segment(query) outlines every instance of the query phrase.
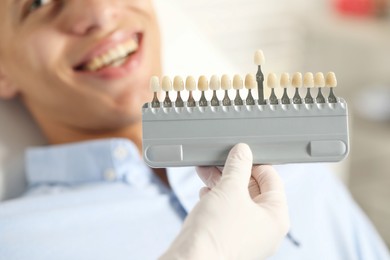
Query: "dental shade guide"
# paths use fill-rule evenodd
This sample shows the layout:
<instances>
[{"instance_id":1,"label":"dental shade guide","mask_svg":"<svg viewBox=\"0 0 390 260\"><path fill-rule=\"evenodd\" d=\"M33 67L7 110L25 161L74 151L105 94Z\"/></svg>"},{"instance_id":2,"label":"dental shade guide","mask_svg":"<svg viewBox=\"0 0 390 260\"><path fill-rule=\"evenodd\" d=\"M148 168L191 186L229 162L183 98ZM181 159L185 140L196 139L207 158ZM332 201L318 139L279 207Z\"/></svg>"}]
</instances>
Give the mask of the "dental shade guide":
<instances>
[{"instance_id":1,"label":"dental shade guide","mask_svg":"<svg viewBox=\"0 0 390 260\"><path fill-rule=\"evenodd\" d=\"M240 75L234 75L233 80L226 74L221 77L214 75L209 79L205 76L200 76L197 82L191 75L187 77L184 84L183 79L176 76L173 81L173 90L177 92L176 102L170 102L169 96L172 86L170 78L164 77L160 86L159 78L151 77L151 89L154 93L153 100L143 106L143 156L146 163L154 168L188 166L223 165L231 148L239 142L247 143L252 148L254 164L279 164L292 163L335 162L340 161L347 156L349 149L348 120L347 104L344 99L336 97L333 90L337 85L336 75L330 71L325 78L323 73L305 73L295 72L290 79L289 73L281 73L279 81L276 73L267 73L267 86L271 88L271 95L265 99L262 90L265 75L258 76L265 59L260 50L255 55L255 63L258 67L257 75L247 74L244 81ZM322 88L330 88L330 94L325 99ZM279 86L283 91L283 95L279 98L275 91ZM253 90L257 88L260 100L253 98ZM244 87L248 93L244 100L240 97ZM200 92L200 98L196 102L192 92ZM165 98L161 104L159 92L165 92ZM205 97L208 90L213 91L210 100ZM295 89L294 96L289 96L287 89ZM184 92L188 93L188 98L184 102L181 95ZM229 91L234 91L234 100L229 99ZM311 91L318 88L318 93L315 99ZM303 86L306 91L302 97L299 91ZM218 98L219 91L223 99Z\"/></svg>"}]
</instances>

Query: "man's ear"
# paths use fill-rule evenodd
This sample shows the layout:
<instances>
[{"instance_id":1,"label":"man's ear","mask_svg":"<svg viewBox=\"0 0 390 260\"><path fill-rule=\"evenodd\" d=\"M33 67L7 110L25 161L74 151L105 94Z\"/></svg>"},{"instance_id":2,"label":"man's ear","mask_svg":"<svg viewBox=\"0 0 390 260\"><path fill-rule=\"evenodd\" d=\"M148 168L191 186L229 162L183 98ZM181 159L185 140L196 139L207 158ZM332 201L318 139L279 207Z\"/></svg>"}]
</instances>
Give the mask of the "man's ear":
<instances>
[{"instance_id":1,"label":"man's ear","mask_svg":"<svg viewBox=\"0 0 390 260\"><path fill-rule=\"evenodd\" d=\"M16 89L7 78L1 65L0 63L0 99L11 99L17 95L18 93L17 87Z\"/></svg>"}]
</instances>

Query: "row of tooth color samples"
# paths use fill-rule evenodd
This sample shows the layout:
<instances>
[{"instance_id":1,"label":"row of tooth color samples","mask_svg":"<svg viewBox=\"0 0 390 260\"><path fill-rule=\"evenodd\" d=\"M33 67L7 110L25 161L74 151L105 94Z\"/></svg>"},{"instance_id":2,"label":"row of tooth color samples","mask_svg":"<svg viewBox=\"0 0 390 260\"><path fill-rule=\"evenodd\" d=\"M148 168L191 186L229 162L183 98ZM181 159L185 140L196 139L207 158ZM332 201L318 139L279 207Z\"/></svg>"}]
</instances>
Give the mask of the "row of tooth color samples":
<instances>
[{"instance_id":1,"label":"row of tooth color samples","mask_svg":"<svg viewBox=\"0 0 390 260\"><path fill-rule=\"evenodd\" d=\"M244 101L240 95L240 90L245 87L248 91L245 100L245 105L255 105L256 102L252 94L252 90L257 88L258 85L255 76L251 74L247 74L244 80L238 75L234 76L232 82L228 75L223 75L221 78L213 74L209 81L206 76L200 76L197 83L193 76L188 76L185 81L179 76L175 76L172 83L171 79L167 76L163 77L160 85L160 80L157 76L153 76L150 81L151 90L155 93L151 105L155 108L162 107L158 97L161 91L165 92L165 98L162 103L163 107L183 107L185 103L180 95L182 91L187 90L189 94L186 104L189 107L197 106L193 96L193 91L199 90L202 93L198 102L198 106L218 106L243 105ZM279 80L275 73L268 74L266 85L272 90L269 99L269 104L300 104L304 103L308 104L313 103L336 103L337 99L334 94L333 90L337 85L337 80L334 72L330 72L325 75L319 72L314 75L310 72L306 73L302 76L301 72L295 72L291 78L289 73L282 73ZM283 95L279 100L274 91L275 87L280 87L284 89ZM169 92L175 90L178 94L174 103L170 100ZM288 87L296 88L294 96L290 99L287 92ZM234 100L229 99L228 91L232 89L236 90L236 96ZM329 94L326 99L321 90L324 86L330 88ZM220 101L217 96L217 91L222 89L225 93L224 98ZM210 101L206 100L205 92L209 90L214 91ZM300 95L299 89L303 87L306 88L306 95L303 99ZM316 97L312 97L311 90L313 88L319 89Z\"/></svg>"}]
</instances>

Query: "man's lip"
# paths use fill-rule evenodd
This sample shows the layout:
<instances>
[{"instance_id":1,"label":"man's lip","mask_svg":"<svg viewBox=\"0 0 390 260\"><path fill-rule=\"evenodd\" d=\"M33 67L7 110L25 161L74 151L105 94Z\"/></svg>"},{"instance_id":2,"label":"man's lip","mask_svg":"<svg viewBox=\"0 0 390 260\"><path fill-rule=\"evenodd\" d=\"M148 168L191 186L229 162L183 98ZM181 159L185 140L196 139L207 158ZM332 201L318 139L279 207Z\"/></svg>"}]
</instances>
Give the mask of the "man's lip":
<instances>
[{"instance_id":1,"label":"man's lip","mask_svg":"<svg viewBox=\"0 0 390 260\"><path fill-rule=\"evenodd\" d=\"M81 61L77 63L73 68L77 70L83 66L94 58L99 56L105 53L117 45L127 41L133 38L140 37L142 37L142 32L138 31L127 32L123 31L119 31L114 33L113 33L108 37L105 39L101 41L86 54Z\"/></svg>"}]
</instances>

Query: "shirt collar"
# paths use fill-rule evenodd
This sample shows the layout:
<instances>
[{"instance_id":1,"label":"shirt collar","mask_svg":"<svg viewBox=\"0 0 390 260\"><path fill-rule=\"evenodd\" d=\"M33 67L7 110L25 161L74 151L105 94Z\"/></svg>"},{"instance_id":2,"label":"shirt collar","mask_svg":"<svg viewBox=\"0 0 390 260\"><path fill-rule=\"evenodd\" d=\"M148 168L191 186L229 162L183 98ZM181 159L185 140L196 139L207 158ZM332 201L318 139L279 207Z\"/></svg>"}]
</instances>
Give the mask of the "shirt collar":
<instances>
[{"instance_id":1,"label":"shirt collar","mask_svg":"<svg viewBox=\"0 0 390 260\"><path fill-rule=\"evenodd\" d=\"M30 185L48 184L56 184L71 185L102 181L124 181L136 185L143 185L150 182L153 174L149 167L144 164L134 144L126 139L104 139L70 144L30 148L26 152L26 172L28 181Z\"/></svg>"}]
</instances>

